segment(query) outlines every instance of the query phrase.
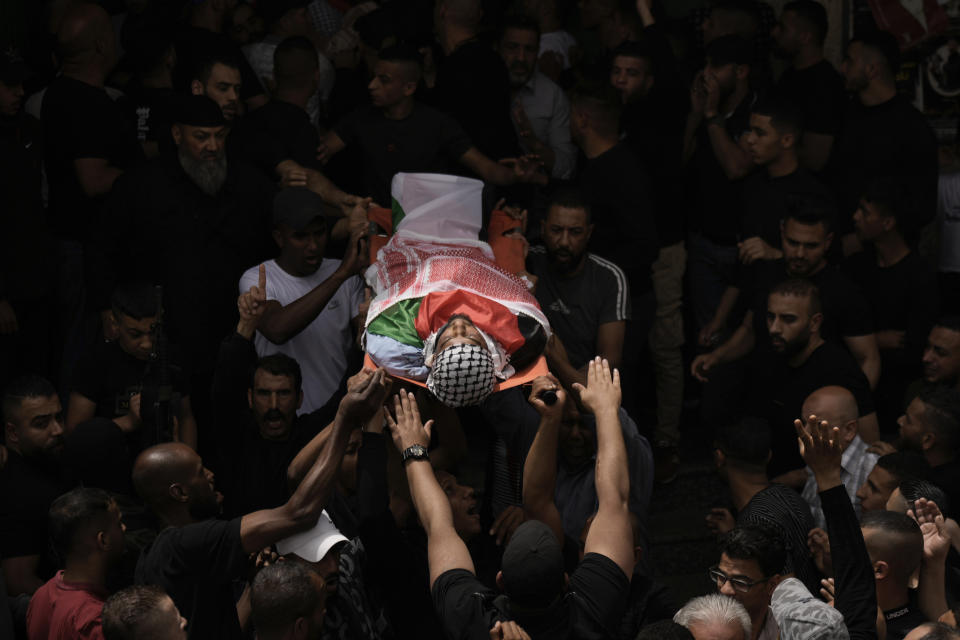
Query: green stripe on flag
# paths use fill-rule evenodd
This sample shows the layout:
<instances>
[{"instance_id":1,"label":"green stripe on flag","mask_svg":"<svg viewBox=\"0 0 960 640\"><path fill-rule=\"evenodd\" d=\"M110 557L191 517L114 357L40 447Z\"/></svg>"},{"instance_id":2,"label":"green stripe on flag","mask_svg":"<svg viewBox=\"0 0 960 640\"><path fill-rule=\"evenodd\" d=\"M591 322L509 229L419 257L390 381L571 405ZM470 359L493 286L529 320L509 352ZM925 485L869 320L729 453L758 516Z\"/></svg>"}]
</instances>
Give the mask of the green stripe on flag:
<instances>
[{"instance_id":1,"label":"green stripe on flag","mask_svg":"<svg viewBox=\"0 0 960 640\"><path fill-rule=\"evenodd\" d=\"M393 230L395 233L397 229L400 222L405 217L405 213L401 205L396 198L391 198L392 202L392 220Z\"/></svg>"}]
</instances>

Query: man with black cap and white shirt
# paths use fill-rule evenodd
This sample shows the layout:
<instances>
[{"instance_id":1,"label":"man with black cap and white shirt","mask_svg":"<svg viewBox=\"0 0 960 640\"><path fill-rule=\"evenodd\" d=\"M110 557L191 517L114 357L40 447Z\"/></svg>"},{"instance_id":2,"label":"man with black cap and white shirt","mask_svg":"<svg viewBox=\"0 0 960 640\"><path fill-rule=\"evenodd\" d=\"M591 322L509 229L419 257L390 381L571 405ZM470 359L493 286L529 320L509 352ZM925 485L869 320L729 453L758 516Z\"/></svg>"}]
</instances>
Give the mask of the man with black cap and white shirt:
<instances>
[{"instance_id":1,"label":"man with black cap and white shirt","mask_svg":"<svg viewBox=\"0 0 960 640\"><path fill-rule=\"evenodd\" d=\"M553 501L556 473L557 447L565 393L553 376L541 376L534 381L529 400L541 415L540 428L524 464L523 491L524 507L532 518L517 528L507 544L496 581L504 595L499 596L477 580L471 555L454 529L449 506L431 468L427 452L432 422L422 425L412 393L394 397L394 417L387 415L388 426L403 460L415 508L427 533L431 590L438 616L448 639L485 639L496 636L490 630L514 620L535 640L569 637L596 639L612 637L625 609L634 560L634 552L628 506L629 484L625 449L619 421L620 391L619 373L599 358L588 364L587 386L573 386L584 406L596 415L598 441L596 475L598 510L586 539L584 558L570 577L564 573L561 542L563 535L560 515ZM556 400L548 405L544 397L556 394Z\"/></svg>"},{"instance_id":2,"label":"man with black cap and white shirt","mask_svg":"<svg viewBox=\"0 0 960 640\"><path fill-rule=\"evenodd\" d=\"M280 250L279 257L264 264L266 305L260 317L255 343L257 354L261 357L281 352L297 359L303 373L303 402L299 413L308 413L320 408L334 395L348 371L349 359L354 342L351 326L358 331L363 329L360 308L363 299L363 282L359 275L367 265L365 229L358 225L351 229L351 237L343 261L324 257L330 225L321 213L322 198L305 187L289 187L278 193L273 200L273 238ZM259 266L248 268L239 281L240 293L246 292L259 284ZM365 201L357 206L365 209Z\"/></svg>"}]
</instances>

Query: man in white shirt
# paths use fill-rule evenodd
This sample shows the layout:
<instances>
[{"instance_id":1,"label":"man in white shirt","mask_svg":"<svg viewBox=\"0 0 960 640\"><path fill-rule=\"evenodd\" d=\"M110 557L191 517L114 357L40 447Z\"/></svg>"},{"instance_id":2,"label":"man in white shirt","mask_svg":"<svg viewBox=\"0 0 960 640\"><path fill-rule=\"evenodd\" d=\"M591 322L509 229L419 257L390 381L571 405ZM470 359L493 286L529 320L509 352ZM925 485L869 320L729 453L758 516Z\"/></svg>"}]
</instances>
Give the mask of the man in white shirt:
<instances>
[{"instance_id":1,"label":"man in white shirt","mask_svg":"<svg viewBox=\"0 0 960 640\"><path fill-rule=\"evenodd\" d=\"M351 351L354 347L354 331L363 325L360 309L364 294L363 282L359 275L366 266L366 241L361 227L353 229L343 261L323 257L329 231L327 223L321 213L321 199L309 189L292 186L278 193L273 202L274 239L281 251L278 257L265 263L267 303L255 339L256 352L261 357L275 353L284 353L296 359L302 368L304 400L299 413L308 413L322 407L336 391L347 373ZM239 282L240 293L258 285L259 264L246 271Z\"/></svg>"},{"instance_id":2,"label":"man in white shirt","mask_svg":"<svg viewBox=\"0 0 960 640\"><path fill-rule=\"evenodd\" d=\"M824 420L832 427L838 427L843 449L841 461L841 480L859 519L860 513L860 504L855 494L872 470L879 456L874 453L867 453L868 444L858 435L858 410L856 401L852 393L843 387L827 386L815 391L807 397L803 404L800 419L804 420L811 415L815 415ZM809 467L801 471L807 474L801 495L810 507L816 526L820 528L826 528L825 519L821 508L816 481Z\"/></svg>"}]
</instances>

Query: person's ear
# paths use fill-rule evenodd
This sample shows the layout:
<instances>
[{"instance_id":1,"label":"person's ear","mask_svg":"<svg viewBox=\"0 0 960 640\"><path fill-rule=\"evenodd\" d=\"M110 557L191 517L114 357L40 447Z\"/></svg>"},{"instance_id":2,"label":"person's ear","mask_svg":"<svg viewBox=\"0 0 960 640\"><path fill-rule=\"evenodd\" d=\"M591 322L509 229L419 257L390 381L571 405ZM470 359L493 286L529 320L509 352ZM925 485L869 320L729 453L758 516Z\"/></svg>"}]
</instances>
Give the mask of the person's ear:
<instances>
[{"instance_id":1,"label":"person's ear","mask_svg":"<svg viewBox=\"0 0 960 640\"><path fill-rule=\"evenodd\" d=\"M309 625L305 617L299 617L294 621L293 632L293 637L298 640L309 638Z\"/></svg>"},{"instance_id":2,"label":"person's ear","mask_svg":"<svg viewBox=\"0 0 960 640\"><path fill-rule=\"evenodd\" d=\"M713 453L714 463L717 468L722 468L725 464L725 454L718 448L714 448Z\"/></svg>"},{"instance_id":3,"label":"person's ear","mask_svg":"<svg viewBox=\"0 0 960 640\"><path fill-rule=\"evenodd\" d=\"M853 419L841 426L840 431L842 440L845 444L849 444L856 436L858 432L858 421Z\"/></svg>"},{"instance_id":4,"label":"person's ear","mask_svg":"<svg viewBox=\"0 0 960 640\"><path fill-rule=\"evenodd\" d=\"M418 84L415 82L409 81L404 84L403 93L405 97L413 96L416 92Z\"/></svg>"},{"instance_id":5,"label":"person's ear","mask_svg":"<svg viewBox=\"0 0 960 640\"><path fill-rule=\"evenodd\" d=\"M823 318L823 314L820 312L814 314L810 317L809 326L811 332L819 332L822 325Z\"/></svg>"},{"instance_id":6,"label":"person's ear","mask_svg":"<svg viewBox=\"0 0 960 640\"><path fill-rule=\"evenodd\" d=\"M4 428L5 439L4 441L8 446L13 445L19 445L19 439L16 427L12 422L6 422Z\"/></svg>"},{"instance_id":7,"label":"person's ear","mask_svg":"<svg viewBox=\"0 0 960 640\"><path fill-rule=\"evenodd\" d=\"M585 238L588 243L590 239L591 239L594 228L594 224L591 223L587 225L585 234L586 238Z\"/></svg>"},{"instance_id":8,"label":"person's ear","mask_svg":"<svg viewBox=\"0 0 960 640\"><path fill-rule=\"evenodd\" d=\"M797 137L794 133L786 133L781 136L781 146L785 149L789 149L794 147L796 143Z\"/></svg>"},{"instance_id":9,"label":"person's ear","mask_svg":"<svg viewBox=\"0 0 960 640\"><path fill-rule=\"evenodd\" d=\"M272 237L274 241L278 248L282 249L284 245L283 241L283 237L279 229L272 229Z\"/></svg>"},{"instance_id":10,"label":"person's ear","mask_svg":"<svg viewBox=\"0 0 960 640\"><path fill-rule=\"evenodd\" d=\"M936 446L936 435L933 431L928 431L923 434L921 441L921 447L923 451L928 451Z\"/></svg>"},{"instance_id":11,"label":"person's ear","mask_svg":"<svg viewBox=\"0 0 960 640\"><path fill-rule=\"evenodd\" d=\"M495 582L498 589L502 592L505 590L503 580L502 571L498 571L495 577Z\"/></svg>"},{"instance_id":12,"label":"person's ear","mask_svg":"<svg viewBox=\"0 0 960 640\"><path fill-rule=\"evenodd\" d=\"M884 561L877 561L873 563L874 576L876 580L881 580L889 578L890 574L890 569L888 564Z\"/></svg>"},{"instance_id":13,"label":"person's ear","mask_svg":"<svg viewBox=\"0 0 960 640\"><path fill-rule=\"evenodd\" d=\"M645 93L649 92L653 87L655 83L655 76L651 75L647 75L644 82L644 87Z\"/></svg>"},{"instance_id":14,"label":"person's ear","mask_svg":"<svg viewBox=\"0 0 960 640\"><path fill-rule=\"evenodd\" d=\"M168 494L173 501L182 503L186 503L189 499L189 495L181 483L172 483L168 489Z\"/></svg>"},{"instance_id":15,"label":"person's ear","mask_svg":"<svg viewBox=\"0 0 960 640\"><path fill-rule=\"evenodd\" d=\"M304 397L304 394L301 387L298 391L297 409L299 410L302 406L303 401Z\"/></svg>"},{"instance_id":16,"label":"person's ear","mask_svg":"<svg viewBox=\"0 0 960 640\"><path fill-rule=\"evenodd\" d=\"M639 565L641 561L642 557L642 546L634 546L634 559L635 565Z\"/></svg>"},{"instance_id":17,"label":"person's ear","mask_svg":"<svg viewBox=\"0 0 960 640\"><path fill-rule=\"evenodd\" d=\"M829 251L830 248L834 239L834 233L829 231L826 235L824 242L825 247L825 251Z\"/></svg>"},{"instance_id":18,"label":"person's ear","mask_svg":"<svg viewBox=\"0 0 960 640\"><path fill-rule=\"evenodd\" d=\"M171 134L176 145L178 146L181 144L183 137L183 132L181 126L178 124L172 124L171 127Z\"/></svg>"},{"instance_id":19,"label":"person's ear","mask_svg":"<svg viewBox=\"0 0 960 640\"><path fill-rule=\"evenodd\" d=\"M204 89L202 83L197 79L193 79L190 85L191 95L204 95Z\"/></svg>"},{"instance_id":20,"label":"person's ear","mask_svg":"<svg viewBox=\"0 0 960 640\"><path fill-rule=\"evenodd\" d=\"M750 71L750 66L747 64L737 64L734 69L735 71L735 76L738 81L745 81L749 77Z\"/></svg>"},{"instance_id":21,"label":"person's ear","mask_svg":"<svg viewBox=\"0 0 960 640\"><path fill-rule=\"evenodd\" d=\"M253 389L248 389L247 392L248 407L253 410Z\"/></svg>"}]
</instances>

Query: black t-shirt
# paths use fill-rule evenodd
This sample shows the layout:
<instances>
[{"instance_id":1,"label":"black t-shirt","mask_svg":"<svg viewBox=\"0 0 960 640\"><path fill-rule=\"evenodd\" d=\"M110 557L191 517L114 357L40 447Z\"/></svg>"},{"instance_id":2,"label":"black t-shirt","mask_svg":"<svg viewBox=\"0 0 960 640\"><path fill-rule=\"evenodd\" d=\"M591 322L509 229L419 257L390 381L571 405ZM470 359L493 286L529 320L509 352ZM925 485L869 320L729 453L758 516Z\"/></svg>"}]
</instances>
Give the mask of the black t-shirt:
<instances>
[{"instance_id":1,"label":"black t-shirt","mask_svg":"<svg viewBox=\"0 0 960 640\"><path fill-rule=\"evenodd\" d=\"M688 187L691 194L689 224L690 230L699 232L717 244L734 245L741 238L743 180L729 180L718 161L709 137L707 123L702 123L696 134L696 148L690 165L692 182ZM726 120L725 129L735 143L749 130L749 113L756 100L756 94L750 94L742 100L733 113Z\"/></svg>"},{"instance_id":2,"label":"black t-shirt","mask_svg":"<svg viewBox=\"0 0 960 640\"><path fill-rule=\"evenodd\" d=\"M142 151L138 143L133 121L129 120L121 107L111 99L105 90L66 76L60 76L51 83L44 96L41 111L41 120L44 132L44 159L49 188L49 220L54 233L75 240L85 240L91 232L97 211L102 202L101 198L90 198L85 195L78 180L74 162L78 159L106 159L111 166L129 170L142 159Z\"/></svg>"},{"instance_id":3,"label":"black t-shirt","mask_svg":"<svg viewBox=\"0 0 960 640\"><path fill-rule=\"evenodd\" d=\"M940 488L946 493L950 503L944 511L948 517L956 518L960 511L960 461L955 460L930 469L930 481Z\"/></svg>"},{"instance_id":4,"label":"black t-shirt","mask_svg":"<svg viewBox=\"0 0 960 640\"><path fill-rule=\"evenodd\" d=\"M929 621L919 608L915 601L911 603L899 608L884 611L884 615L886 622L888 640L902 640L911 630L924 623Z\"/></svg>"},{"instance_id":5,"label":"black t-shirt","mask_svg":"<svg viewBox=\"0 0 960 640\"><path fill-rule=\"evenodd\" d=\"M8 448L8 460L0 474L0 557L7 558L37 555L44 556L48 549L48 510L54 500L69 489L57 464L25 459L14 450ZM41 563L39 577L46 579L52 576L55 567L48 563Z\"/></svg>"},{"instance_id":6,"label":"black t-shirt","mask_svg":"<svg viewBox=\"0 0 960 640\"><path fill-rule=\"evenodd\" d=\"M141 142L157 142L160 152L167 153L175 150L175 145L172 137L171 128L174 116L174 103L176 94L169 88L136 87L128 92L128 101L123 105L131 111L136 123L137 138Z\"/></svg>"},{"instance_id":7,"label":"black t-shirt","mask_svg":"<svg viewBox=\"0 0 960 640\"><path fill-rule=\"evenodd\" d=\"M452 116L461 126L479 150L494 160L516 156L519 148L510 114L511 90L507 68L498 54L487 44L477 39L472 39L461 44L449 55L441 59L438 64L435 88L429 93L428 98L432 105Z\"/></svg>"},{"instance_id":8,"label":"black t-shirt","mask_svg":"<svg viewBox=\"0 0 960 640\"><path fill-rule=\"evenodd\" d=\"M527 270L538 277L535 295L553 330L560 338L567 352L572 366L578 369L596 354L597 333L601 324L629 320L631 312L629 285L621 269L609 261L592 254L586 255L583 269L575 277L566 278L552 273L549 266L549 258L544 246L532 247L527 258Z\"/></svg>"},{"instance_id":9,"label":"black t-shirt","mask_svg":"<svg viewBox=\"0 0 960 640\"><path fill-rule=\"evenodd\" d=\"M294 104L275 99L262 107L243 117L229 136L228 141L233 147L230 151L245 162L257 166L273 179L275 165L286 159L292 159L302 166L319 170L321 166L317 158L317 149L320 143L318 131L312 124L306 111Z\"/></svg>"},{"instance_id":10,"label":"black t-shirt","mask_svg":"<svg viewBox=\"0 0 960 640\"><path fill-rule=\"evenodd\" d=\"M929 222L935 214L939 168L936 138L925 117L911 105L907 99L899 95L882 104L865 108L857 99L851 103L845 117L844 130L836 144L829 167L829 177L838 195L839 207L839 231L844 232L852 229L852 216L869 181L874 178L886 179L894 177L904 181L911 191L913 216L902 229L908 234Z\"/></svg>"},{"instance_id":11,"label":"black t-shirt","mask_svg":"<svg viewBox=\"0 0 960 640\"><path fill-rule=\"evenodd\" d=\"M140 558L136 570L136 584L157 585L170 595L181 614L189 621L188 637L192 639L235 639L241 637L241 630L237 614L233 586L234 581L243 579L248 566L247 555L243 549L240 536L241 518L228 521L208 520L180 527L170 527L162 531Z\"/></svg>"},{"instance_id":12,"label":"black t-shirt","mask_svg":"<svg viewBox=\"0 0 960 640\"><path fill-rule=\"evenodd\" d=\"M177 63L174 72L174 86L178 91L189 92L191 83L198 70L198 65L202 64L208 56L215 54L226 54L237 64L241 75L241 85L240 96L243 101L264 93L261 83L240 49L228 36L195 26L183 26L176 36L175 44Z\"/></svg>"},{"instance_id":13,"label":"black t-shirt","mask_svg":"<svg viewBox=\"0 0 960 640\"><path fill-rule=\"evenodd\" d=\"M779 177L771 177L766 170L757 171L747 178L743 187L743 225L742 238L749 238L758 236L775 248L781 248L780 224L787 213L788 202L793 198L813 197L820 201L832 201L834 196L830 190L806 169L799 168L790 174Z\"/></svg>"},{"instance_id":14,"label":"black t-shirt","mask_svg":"<svg viewBox=\"0 0 960 640\"><path fill-rule=\"evenodd\" d=\"M823 317L820 333L823 339L840 344L845 337L863 336L873 333L874 329L870 308L859 287L853 282L837 267L828 265L807 279L817 286L820 292ZM784 259L773 261L762 261L746 272L741 285L741 299L749 302L753 315L753 323L757 344L763 349L768 346L768 335L766 321L769 292L778 284L791 278L787 272Z\"/></svg>"},{"instance_id":15,"label":"black t-shirt","mask_svg":"<svg viewBox=\"0 0 960 640\"><path fill-rule=\"evenodd\" d=\"M767 467L771 477L805 466L798 452L794 420L799 418L803 402L814 391L825 386L839 386L848 389L856 399L860 416L867 416L875 411L874 401L867 379L850 354L842 347L830 342L823 342L800 367L790 367L784 358L770 352L759 352L752 364L752 378L747 414L767 419L770 428L772 457Z\"/></svg>"},{"instance_id":16,"label":"black t-shirt","mask_svg":"<svg viewBox=\"0 0 960 640\"><path fill-rule=\"evenodd\" d=\"M822 61L800 71L791 67L784 71L777 84L777 92L801 108L804 118L804 130L812 133L835 136L839 135L842 127L844 113L848 102L848 98L842 77L827 60Z\"/></svg>"},{"instance_id":17,"label":"black t-shirt","mask_svg":"<svg viewBox=\"0 0 960 640\"><path fill-rule=\"evenodd\" d=\"M818 589L820 577L810 555L807 544L807 534L815 525L809 506L797 492L782 484L774 483L753 496L742 511L737 516L737 526L758 525L774 528L779 531L786 547L787 561L785 572L792 572L812 591Z\"/></svg>"},{"instance_id":18,"label":"black t-shirt","mask_svg":"<svg viewBox=\"0 0 960 640\"><path fill-rule=\"evenodd\" d=\"M651 289L650 269L659 252L655 217L648 176L626 142L620 142L612 148L587 162L581 173L580 184L591 203L594 228L589 245L592 252L613 262L622 269L628 279L632 295L641 295Z\"/></svg>"},{"instance_id":19,"label":"black t-shirt","mask_svg":"<svg viewBox=\"0 0 960 640\"><path fill-rule=\"evenodd\" d=\"M559 603L544 612L537 614L510 610L509 601L484 585L469 571L458 569L447 571L437 578L432 590L433 601L447 638L451 640L487 640L491 629L497 620L515 620L535 640L560 640L564 638L588 640L609 638L615 633L625 610L629 588L629 579L613 561L603 555L589 553L570 576L567 591Z\"/></svg>"},{"instance_id":20,"label":"black t-shirt","mask_svg":"<svg viewBox=\"0 0 960 640\"><path fill-rule=\"evenodd\" d=\"M380 110L372 106L362 107L341 120L333 129L347 146L358 146L362 151L362 162L365 193L373 197L374 201L388 207L391 201L391 180L397 172L462 172L457 163L461 156L473 146L470 138L454 118L423 104L415 104L411 114L403 120L387 119Z\"/></svg>"}]
</instances>

